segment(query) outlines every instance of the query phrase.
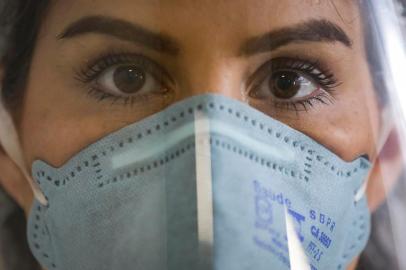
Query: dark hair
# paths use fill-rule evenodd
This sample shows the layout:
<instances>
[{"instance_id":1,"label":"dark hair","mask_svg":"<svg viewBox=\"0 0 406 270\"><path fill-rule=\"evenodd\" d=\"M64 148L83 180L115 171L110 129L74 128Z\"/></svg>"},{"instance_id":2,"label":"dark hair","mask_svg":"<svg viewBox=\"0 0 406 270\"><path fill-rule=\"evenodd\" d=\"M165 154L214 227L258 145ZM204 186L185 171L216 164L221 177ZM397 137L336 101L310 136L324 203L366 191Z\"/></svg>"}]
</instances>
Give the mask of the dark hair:
<instances>
[{"instance_id":1,"label":"dark hair","mask_svg":"<svg viewBox=\"0 0 406 270\"><path fill-rule=\"evenodd\" d=\"M3 10L0 14L0 26L3 36L5 36L3 45L4 53L2 58L2 62L4 66L4 79L2 83L2 93L5 103L11 109L17 108L22 97L29 71L31 60L39 29L46 11L50 4L50 0L13 0L3 2Z\"/></svg>"}]
</instances>

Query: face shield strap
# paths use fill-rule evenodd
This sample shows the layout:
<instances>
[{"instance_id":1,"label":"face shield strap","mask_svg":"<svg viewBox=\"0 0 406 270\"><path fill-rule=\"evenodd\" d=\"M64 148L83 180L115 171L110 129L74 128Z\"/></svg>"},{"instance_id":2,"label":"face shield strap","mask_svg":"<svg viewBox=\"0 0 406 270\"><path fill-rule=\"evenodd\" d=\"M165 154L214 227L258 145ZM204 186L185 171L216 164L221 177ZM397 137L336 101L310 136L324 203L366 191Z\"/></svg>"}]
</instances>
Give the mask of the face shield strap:
<instances>
[{"instance_id":1,"label":"face shield strap","mask_svg":"<svg viewBox=\"0 0 406 270\"><path fill-rule=\"evenodd\" d=\"M17 132L11 116L5 108L1 93L0 95L0 143L6 153L15 163L19 168L25 177L28 181L34 193L34 195L41 204L47 205L47 201L42 193L35 183L25 167L25 163L21 149Z\"/></svg>"}]
</instances>

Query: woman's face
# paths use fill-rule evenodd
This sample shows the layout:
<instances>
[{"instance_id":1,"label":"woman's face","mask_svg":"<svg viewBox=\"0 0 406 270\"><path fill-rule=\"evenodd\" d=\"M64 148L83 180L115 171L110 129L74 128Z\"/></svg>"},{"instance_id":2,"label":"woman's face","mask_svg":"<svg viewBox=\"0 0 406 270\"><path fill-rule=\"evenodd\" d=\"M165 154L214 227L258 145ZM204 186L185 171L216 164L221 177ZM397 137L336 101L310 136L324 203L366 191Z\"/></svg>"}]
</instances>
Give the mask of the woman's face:
<instances>
[{"instance_id":1,"label":"woman's face","mask_svg":"<svg viewBox=\"0 0 406 270\"><path fill-rule=\"evenodd\" d=\"M39 159L59 167L81 149L105 135L157 112L175 102L190 96L205 93L217 93L241 100L313 138L345 160L352 160L365 153L373 160L376 155L373 145L379 129L378 107L367 66L361 22L356 1L345 0L249 0L196 1L176 0L74 0L53 2L41 27L34 52L19 123L19 128L27 164Z\"/></svg>"},{"instance_id":2,"label":"woman's face","mask_svg":"<svg viewBox=\"0 0 406 270\"><path fill-rule=\"evenodd\" d=\"M346 160L351 160L363 154L375 156L373 140L378 130L377 104L368 71L364 49L362 28L358 9L355 1L302 0L283 1L263 0L247 1L119 0L114 2L101 0L76 0L72 1L54 1L41 28L33 59L24 98L20 129L28 165L37 158L59 167L82 148L109 133L159 111L174 102L190 96L205 93L218 93L242 100L275 118L310 136Z\"/></svg>"}]
</instances>

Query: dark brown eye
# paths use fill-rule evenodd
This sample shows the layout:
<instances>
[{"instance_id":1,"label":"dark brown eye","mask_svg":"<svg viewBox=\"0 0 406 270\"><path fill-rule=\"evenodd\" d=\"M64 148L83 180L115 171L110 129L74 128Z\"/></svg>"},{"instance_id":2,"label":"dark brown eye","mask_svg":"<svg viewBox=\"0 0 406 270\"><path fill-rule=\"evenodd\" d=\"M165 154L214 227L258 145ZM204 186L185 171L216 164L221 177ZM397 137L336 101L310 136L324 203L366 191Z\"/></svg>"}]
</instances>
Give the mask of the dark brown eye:
<instances>
[{"instance_id":1,"label":"dark brown eye","mask_svg":"<svg viewBox=\"0 0 406 270\"><path fill-rule=\"evenodd\" d=\"M266 99L270 98L282 100L296 100L304 98L310 95L319 89L320 87L310 79L306 76L297 71L289 70L281 70L279 71L275 71L267 76L255 89L250 92L250 96L257 99Z\"/></svg>"},{"instance_id":2,"label":"dark brown eye","mask_svg":"<svg viewBox=\"0 0 406 270\"><path fill-rule=\"evenodd\" d=\"M113 76L113 80L117 88L122 92L126 94L134 94L141 90L145 84L146 80L146 76L145 72L136 66L122 66L115 69Z\"/></svg>"},{"instance_id":3,"label":"dark brown eye","mask_svg":"<svg viewBox=\"0 0 406 270\"><path fill-rule=\"evenodd\" d=\"M288 99L292 98L297 95L303 84L303 80L300 79L302 78L297 72L289 71L280 71L275 73L269 81L269 88L272 93L276 98L283 99Z\"/></svg>"},{"instance_id":4,"label":"dark brown eye","mask_svg":"<svg viewBox=\"0 0 406 270\"><path fill-rule=\"evenodd\" d=\"M156 94L163 94L167 93L168 89L161 81L161 78L146 69L140 65L128 64L126 65L115 65L105 70L96 80L97 86L100 90L108 94L119 97L131 97L139 95Z\"/></svg>"}]
</instances>

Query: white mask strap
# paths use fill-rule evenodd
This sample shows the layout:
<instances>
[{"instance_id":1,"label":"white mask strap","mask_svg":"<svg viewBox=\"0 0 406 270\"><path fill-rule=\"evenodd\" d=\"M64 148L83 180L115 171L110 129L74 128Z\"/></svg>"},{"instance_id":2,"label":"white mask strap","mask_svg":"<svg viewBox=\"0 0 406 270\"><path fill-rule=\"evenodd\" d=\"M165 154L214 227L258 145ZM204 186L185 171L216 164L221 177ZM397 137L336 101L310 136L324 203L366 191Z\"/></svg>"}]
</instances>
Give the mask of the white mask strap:
<instances>
[{"instance_id":1,"label":"white mask strap","mask_svg":"<svg viewBox=\"0 0 406 270\"><path fill-rule=\"evenodd\" d=\"M5 107L3 101L2 96L0 90L0 144L4 150L7 155L12 159L19 168L25 177L28 181L33 191L36 198L41 204L46 205L47 201L42 193L39 188L33 180L26 168L25 163L21 149L17 132L11 116Z\"/></svg>"}]
</instances>

